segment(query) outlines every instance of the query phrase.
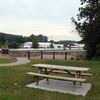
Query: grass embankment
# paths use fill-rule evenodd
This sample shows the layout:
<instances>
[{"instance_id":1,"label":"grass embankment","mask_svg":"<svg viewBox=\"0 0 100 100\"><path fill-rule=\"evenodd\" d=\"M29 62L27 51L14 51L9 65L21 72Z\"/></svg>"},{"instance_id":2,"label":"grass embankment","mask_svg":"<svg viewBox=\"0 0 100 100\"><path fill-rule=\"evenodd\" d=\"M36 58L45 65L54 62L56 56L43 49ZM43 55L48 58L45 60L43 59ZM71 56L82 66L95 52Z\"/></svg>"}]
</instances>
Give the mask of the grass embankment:
<instances>
[{"instance_id":1,"label":"grass embankment","mask_svg":"<svg viewBox=\"0 0 100 100\"><path fill-rule=\"evenodd\" d=\"M0 60L0 64L4 64L13 62L17 61L16 58L8 57L1 57Z\"/></svg>"},{"instance_id":2,"label":"grass embankment","mask_svg":"<svg viewBox=\"0 0 100 100\"><path fill-rule=\"evenodd\" d=\"M51 60L32 60L30 64L18 66L8 67L0 67L0 100L100 100L100 61L69 61ZM26 85L33 82L33 77L26 75L26 72L31 71L37 72L37 69L32 67L31 68L31 64L35 64L33 63L46 63L50 64L67 65L75 66L84 67L82 66L91 68L90 73L94 74L93 75L90 79L89 77L87 81L88 82L92 83L92 88L85 97L81 96L77 96L69 94L65 94L56 92L52 92L48 91L31 88L28 88L24 85Z\"/></svg>"}]
</instances>

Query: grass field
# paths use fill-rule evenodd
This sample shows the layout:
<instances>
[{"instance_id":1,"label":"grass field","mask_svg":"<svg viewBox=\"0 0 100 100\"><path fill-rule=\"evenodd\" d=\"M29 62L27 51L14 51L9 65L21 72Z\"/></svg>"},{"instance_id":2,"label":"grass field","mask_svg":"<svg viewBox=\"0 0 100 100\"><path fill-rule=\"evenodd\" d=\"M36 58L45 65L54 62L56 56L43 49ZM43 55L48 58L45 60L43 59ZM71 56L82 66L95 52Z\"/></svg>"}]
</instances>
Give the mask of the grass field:
<instances>
[{"instance_id":1,"label":"grass field","mask_svg":"<svg viewBox=\"0 0 100 100\"><path fill-rule=\"evenodd\" d=\"M2 64L14 62L16 61L16 58L7 57L3 57L3 59L1 56L0 60L0 64Z\"/></svg>"},{"instance_id":2,"label":"grass field","mask_svg":"<svg viewBox=\"0 0 100 100\"><path fill-rule=\"evenodd\" d=\"M10 67L0 67L0 100L100 100L100 61L72 61L74 60L69 61L53 60L31 60L31 63L26 65L16 66ZM33 78L30 76L26 75L26 72L31 71L37 72L37 69L30 66L35 63L46 63L50 64L67 65L75 66L84 67L82 66L91 68L90 73L94 74L93 75L90 79L89 77L87 81L88 82L92 83L92 88L85 97L81 96L77 96L69 94L65 94L56 92L51 92L37 89L31 88L33 89L25 87L25 85L26 85L33 82Z\"/></svg>"}]
</instances>

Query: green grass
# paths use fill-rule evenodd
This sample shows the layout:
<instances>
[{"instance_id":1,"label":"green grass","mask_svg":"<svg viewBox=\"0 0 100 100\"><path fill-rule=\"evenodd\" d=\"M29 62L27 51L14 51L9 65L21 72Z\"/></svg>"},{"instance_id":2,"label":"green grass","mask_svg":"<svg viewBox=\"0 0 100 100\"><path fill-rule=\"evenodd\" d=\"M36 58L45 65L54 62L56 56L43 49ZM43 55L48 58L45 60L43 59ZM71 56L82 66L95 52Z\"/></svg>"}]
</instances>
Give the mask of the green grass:
<instances>
[{"instance_id":1,"label":"green grass","mask_svg":"<svg viewBox=\"0 0 100 100\"><path fill-rule=\"evenodd\" d=\"M16 61L16 58L8 57L1 57L0 60L0 64L2 64L14 62Z\"/></svg>"},{"instance_id":2,"label":"green grass","mask_svg":"<svg viewBox=\"0 0 100 100\"><path fill-rule=\"evenodd\" d=\"M70 61L52 60L32 60L30 64L18 66L8 67L0 67L0 100L100 100L100 61ZM39 71L35 68L31 67L32 63L33 64L36 63L46 63L50 64L67 65L75 66L84 67L82 66L91 68L90 73L91 73L94 75L90 78L88 78L87 82L91 82L92 84L92 88L85 97L81 96L78 96L69 94L65 94L56 92L52 92L38 89L30 88L28 88L24 85L26 85L33 82L33 77L27 75L25 74L29 71L33 71L35 72Z\"/></svg>"}]
</instances>

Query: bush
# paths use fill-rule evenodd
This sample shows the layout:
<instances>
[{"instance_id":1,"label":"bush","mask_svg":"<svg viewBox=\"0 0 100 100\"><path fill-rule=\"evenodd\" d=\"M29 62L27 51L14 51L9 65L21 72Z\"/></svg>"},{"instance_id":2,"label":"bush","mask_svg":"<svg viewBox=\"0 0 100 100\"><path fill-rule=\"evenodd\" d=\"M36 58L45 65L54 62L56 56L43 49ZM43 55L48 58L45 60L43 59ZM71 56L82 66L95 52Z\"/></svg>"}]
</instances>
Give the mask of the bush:
<instances>
[{"instance_id":1,"label":"bush","mask_svg":"<svg viewBox=\"0 0 100 100\"><path fill-rule=\"evenodd\" d=\"M12 42L8 44L9 49L10 48L15 48L13 49L19 48L19 44L16 42Z\"/></svg>"}]
</instances>

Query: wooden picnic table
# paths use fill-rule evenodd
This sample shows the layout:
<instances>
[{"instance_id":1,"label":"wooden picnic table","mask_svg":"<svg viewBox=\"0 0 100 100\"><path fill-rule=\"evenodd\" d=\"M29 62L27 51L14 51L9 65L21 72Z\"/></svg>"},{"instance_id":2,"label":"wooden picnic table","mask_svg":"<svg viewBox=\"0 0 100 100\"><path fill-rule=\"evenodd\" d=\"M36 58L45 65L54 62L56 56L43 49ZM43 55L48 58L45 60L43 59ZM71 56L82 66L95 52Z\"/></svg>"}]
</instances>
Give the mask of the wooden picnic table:
<instances>
[{"instance_id":1,"label":"wooden picnic table","mask_svg":"<svg viewBox=\"0 0 100 100\"><path fill-rule=\"evenodd\" d=\"M32 67L37 67L39 69L39 73L29 72L26 74L34 76L35 81L36 79L36 84L38 85L40 78L41 77L46 78L47 81L47 83L49 78L61 80L68 81L72 81L74 86L76 85L76 82L79 82L81 86L81 83L86 81L86 79L83 79L83 76L91 76L91 74L85 72L88 71L90 68L81 67L69 66L56 65L46 64L33 64ZM67 76L69 77L65 76L67 77L62 76L50 75L49 74L53 72L53 74L56 70L57 72L62 73L62 71L65 75L67 73L75 77L71 77Z\"/></svg>"},{"instance_id":2,"label":"wooden picnic table","mask_svg":"<svg viewBox=\"0 0 100 100\"><path fill-rule=\"evenodd\" d=\"M72 75L73 75L73 71L74 73L74 77L78 78L82 78L82 74L83 74L91 68L80 67L68 66L57 65L45 64L35 64L31 66L33 66L39 68L39 73L49 74L49 73L54 71L55 70L62 70ZM48 70L49 68L49 72Z\"/></svg>"}]
</instances>

